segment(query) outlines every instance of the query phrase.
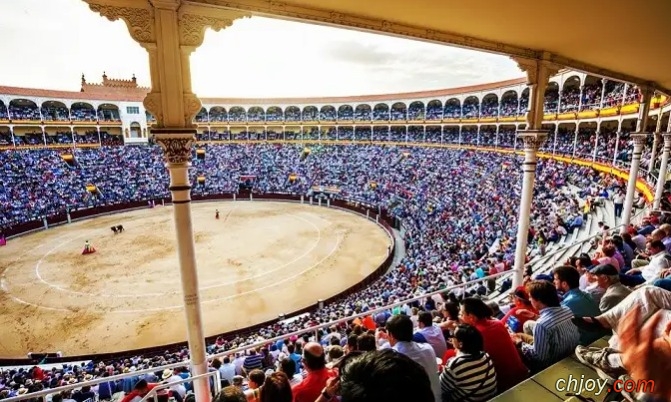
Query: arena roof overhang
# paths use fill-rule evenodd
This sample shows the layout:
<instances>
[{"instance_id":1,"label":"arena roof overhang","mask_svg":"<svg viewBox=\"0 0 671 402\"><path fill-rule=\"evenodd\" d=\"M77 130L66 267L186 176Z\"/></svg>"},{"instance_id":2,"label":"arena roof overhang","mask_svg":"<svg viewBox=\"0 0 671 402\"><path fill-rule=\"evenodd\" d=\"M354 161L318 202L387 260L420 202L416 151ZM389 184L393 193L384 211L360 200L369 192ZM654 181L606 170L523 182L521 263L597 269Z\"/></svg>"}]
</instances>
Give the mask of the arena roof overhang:
<instances>
[{"instance_id":1,"label":"arena roof overhang","mask_svg":"<svg viewBox=\"0 0 671 402\"><path fill-rule=\"evenodd\" d=\"M600 1L564 0L557 2L530 0L501 1L497 0L466 1L462 0L365 0L281 0L189 0L193 4L205 4L249 12L254 15L287 19L375 32L503 54L518 58L544 60L573 69L618 80L632 82L643 87L650 87L671 95L671 0L649 0L642 2L623 0Z\"/></svg>"}]
</instances>

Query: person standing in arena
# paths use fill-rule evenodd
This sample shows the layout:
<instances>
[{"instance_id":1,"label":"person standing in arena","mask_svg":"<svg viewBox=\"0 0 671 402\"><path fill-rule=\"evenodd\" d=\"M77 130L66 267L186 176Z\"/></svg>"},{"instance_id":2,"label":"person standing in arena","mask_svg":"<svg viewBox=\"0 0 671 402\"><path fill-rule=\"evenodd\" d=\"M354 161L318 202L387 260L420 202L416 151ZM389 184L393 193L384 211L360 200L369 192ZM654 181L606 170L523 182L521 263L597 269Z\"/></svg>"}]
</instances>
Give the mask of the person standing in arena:
<instances>
[{"instance_id":1,"label":"person standing in arena","mask_svg":"<svg viewBox=\"0 0 671 402\"><path fill-rule=\"evenodd\" d=\"M218 209L216 209L215 214L215 219L218 219L216 220L220 219L220 214Z\"/></svg>"}]
</instances>

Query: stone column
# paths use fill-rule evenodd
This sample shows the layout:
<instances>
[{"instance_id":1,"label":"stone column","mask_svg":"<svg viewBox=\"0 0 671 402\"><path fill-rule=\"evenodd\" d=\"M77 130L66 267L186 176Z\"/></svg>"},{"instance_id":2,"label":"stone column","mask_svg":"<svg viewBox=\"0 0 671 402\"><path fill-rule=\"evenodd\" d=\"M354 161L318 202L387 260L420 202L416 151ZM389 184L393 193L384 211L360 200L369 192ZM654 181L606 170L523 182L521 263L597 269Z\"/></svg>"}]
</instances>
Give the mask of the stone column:
<instances>
[{"instance_id":1,"label":"stone column","mask_svg":"<svg viewBox=\"0 0 671 402\"><path fill-rule=\"evenodd\" d=\"M552 154L555 155L556 155L556 149L558 138L558 134L559 126L558 122L555 126L554 131L554 136L553 149Z\"/></svg>"},{"instance_id":2,"label":"stone column","mask_svg":"<svg viewBox=\"0 0 671 402\"><path fill-rule=\"evenodd\" d=\"M671 150L671 133L664 133L662 135L664 142L662 153L661 163L656 187L655 196L653 203L653 210L660 210L661 199L663 194L664 186L666 181L667 173L668 162Z\"/></svg>"},{"instance_id":3,"label":"stone column","mask_svg":"<svg viewBox=\"0 0 671 402\"><path fill-rule=\"evenodd\" d=\"M578 125L580 123L576 123L576 129L575 129L573 145L572 156L574 158L576 157L576 153L578 137L579 130Z\"/></svg>"},{"instance_id":4,"label":"stone column","mask_svg":"<svg viewBox=\"0 0 671 402\"><path fill-rule=\"evenodd\" d=\"M636 186L642 153L644 147L647 140L648 134L644 133L634 133L630 135L634 143L634 147L630 169L625 201L623 208L622 220L621 223L623 226L620 232L625 233L628 226L631 220L634 197L637 192L636 190Z\"/></svg>"},{"instance_id":5,"label":"stone column","mask_svg":"<svg viewBox=\"0 0 671 402\"><path fill-rule=\"evenodd\" d=\"M151 81L151 91L144 100L144 106L156 118L156 122L151 128L150 134L163 149L167 168L170 174L169 188L172 195L179 267L183 293L186 324L186 333L191 359L191 371L193 376L207 373L206 349L201 312L191 212L190 185L188 174L196 130L193 119L201 108L201 102L192 91L189 55L203 43L205 29L209 27L217 31L231 25L235 19L248 16L239 12L206 6L180 0L129 1L125 0L84 0L92 10L112 21L124 20L132 37L148 52ZM193 382L197 402L210 402L209 379L202 378Z\"/></svg>"},{"instance_id":6,"label":"stone column","mask_svg":"<svg viewBox=\"0 0 671 402\"><path fill-rule=\"evenodd\" d=\"M616 142L613 156L612 165L616 167L618 153L619 151L619 145L621 133L621 132L618 128L618 130L616 133Z\"/></svg>"},{"instance_id":7,"label":"stone column","mask_svg":"<svg viewBox=\"0 0 671 402\"><path fill-rule=\"evenodd\" d=\"M598 149L599 141L599 137L600 133L598 128L595 133L595 139L593 155L592 161L595 162L596 162Z\"/></svg>"},{"instance_id":8,"label":"stone column","mask_svg":"<svg viewBox=\"0 0 671 402\"><path fill-rule=\"evenodd\" d=\"M659 141L661 138L661 136L658 129L657 131L653 133L653 142L650 156L648 164L648 174L651 174L654 169L656 157L657 157L657 150L659 145Z\"/></svg>"},{"instance_id":9,"label":"stone column","mask_svg":"<svg viewBox=\"0 0 671 402\"><path fill-rule=\"evenodd\" d=\"M537 162L537 152L540 147L545 141L547 137L547 132L539 130L525 130L518 132L518 138L522 139L524 143L524 162L522 163L523 181L520 207L519 211L515 258L515 274L513 286L518 286L522 284L524 270L524 266L526 258L528 234Z\"/></svg>"},{"instance_id":10,"label":"stone column","mask_svg":"<svg viewBox=\"0 0 671 402\"><path fill-rule=\"evenodd\" d=\"M197 273L194 238L192 223L190 194L191 186L188 175L188 170L191 165L190 161L192 157L192 146L195 141L196 129L185 129L180 132L174 129L163 129L157 128L151 130L157 144L163 148L166 165L170 174L170 184L169 189L172 195L173 213L177 244L177 250L184 303L187 337L191 358L192 375L207 373L206 349L199 295L198 277ZM194 388L196 394L209 400L209 387L206 381L196 381Z\"/></svg>"},{"instance_id":11,"label":"stone column","mask_svg":"<svg viewBox=\"0 0 671 402\"><path fill-rule=\"evenodd\" d=\"M639 108L639 117L637 123L637 132L631 134L634 145L625 200L621 224L622 224L621 232L625 233L631 221L634 197L637 192L636 186L642 153L643 148L647 140L649 134L645 132L647 126L650 103L653 93L652 88L642 88L643 98Z\"/></svg>"},{"instance_id":12,"label":"stone column","mask_svg":"<svg viewBox=\"0 0 671 402\"><path fill-rule=\"evenodd\" d=\"M534 60L516 59L520 68L527 73L527 83L530 89L529 104L526 129L518 131L517 135L524 143L523 181L517 231L513 286L522 285L527 248L527 241L536 169L538 150L547 138L547 132L541 129L544 111L544 96L547 85L551 76L557 73L559 66L540 60Z\"/></svg>"}]
</instances>

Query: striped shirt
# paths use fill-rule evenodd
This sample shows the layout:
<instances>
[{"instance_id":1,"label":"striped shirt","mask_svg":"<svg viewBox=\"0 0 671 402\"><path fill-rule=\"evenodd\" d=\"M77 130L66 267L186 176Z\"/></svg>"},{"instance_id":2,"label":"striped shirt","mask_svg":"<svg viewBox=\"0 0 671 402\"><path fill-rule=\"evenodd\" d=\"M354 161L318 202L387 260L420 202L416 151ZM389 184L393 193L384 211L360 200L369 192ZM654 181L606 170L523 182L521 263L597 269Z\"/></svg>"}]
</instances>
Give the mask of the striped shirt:
<instances>
[{"instance_id":1,"label":"striped shirt","mask_svg":"<svg viewBox=\"0 0 671 402\"><path fill-rule=\"evenodd\" d=\"M483 352L476 354L466 354L458 351L457 356L450 360L446 366L440 376L440 382L443 402L461 401L466 402L477 402L489 400L495 396L497 392L497 385L496 372L492 361L488 354Z\"/></svg>"},{"instance_id":2,"label":"striped shirt","mask_svg":"<svg viewBox=\"0 0 671 402\"><path fill-rule=\"evenodd\" d=\"M534 345L523 343L521 346L523 355L533 368L537 370L550 366L558 361L571 354L579 343L580 335L578 329L571 321L573 314L568 307L560 306L558 307L546 307L540 311L540 316L536 323L533 334Z\"/></svg>"},{"instance_id":3,"label":"striped shirt","mask_svg":"<svg viewBox=\"0 0 671 402\"><path fill-rule=\"evenodd\" d=\"M248 374L251 370L256 369L261 369L263 365L262 364L263 356L258 353L254 353L256 354L251 354L247 356L244 360L243 367L246 371Z\"/></svg>"}]
</instances>

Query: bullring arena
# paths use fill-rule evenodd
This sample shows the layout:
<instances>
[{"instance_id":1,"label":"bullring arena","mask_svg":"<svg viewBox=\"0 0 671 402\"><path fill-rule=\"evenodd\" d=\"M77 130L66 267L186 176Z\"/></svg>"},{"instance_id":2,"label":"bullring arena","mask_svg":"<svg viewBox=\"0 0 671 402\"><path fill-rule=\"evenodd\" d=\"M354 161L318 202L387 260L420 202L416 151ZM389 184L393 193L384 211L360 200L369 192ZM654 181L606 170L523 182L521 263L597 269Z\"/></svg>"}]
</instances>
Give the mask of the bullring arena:
<instances>
[{"instance_id":1,"label":"bullring arena","mask_svg":"<svg viewBox=\"0 0 671 402\"><path fill-rule=\"evenodd\" d=\"M23 357L27 351L60 351L65 355L95 354L150 347L184 341L186 334L176 249L172 207L161 206L90 219L24 236L9 243L0 256L3 289L0 306L0 325L3 329L0 352L4 357ZM378 268L391 250L392 239L381 226L355 213L337 209L283 202L238 201L197 203L193 204L193 219L205 333L209 336L257 324L314 304L320 299L326 299L358 283ZM95 247L96 253L89 255L80 254L86 239ZM114 235L109 227L123 223L126 232ZM221 219L214 219L217 208Z\"/></svg>"},{"instance_id":2,"label":"bullring arena","mask_svg":"<svg viewBox=\"0 0 671 402\"><path fill-rule=\"evenodd\" d=\"M206 0L26 0L2 7L0 27L7 63L0 64L0 94L0 402L336 402L566 401L568 397L596 401L671 401L671 387L659 390L668 377L671 348L667 347L671 317L671 269L664 256L671 251L671 71L669 61L671 1L655 0L642 6L565 0L545 5L529 0L505 3L427 2L409 8L407 2ZM490 53L481 58L438 47L442 44ZM385 42L378 34L427 43ZM81 84L73 87L64 82L81 75Z\"/></svg>"}]
</instances>

